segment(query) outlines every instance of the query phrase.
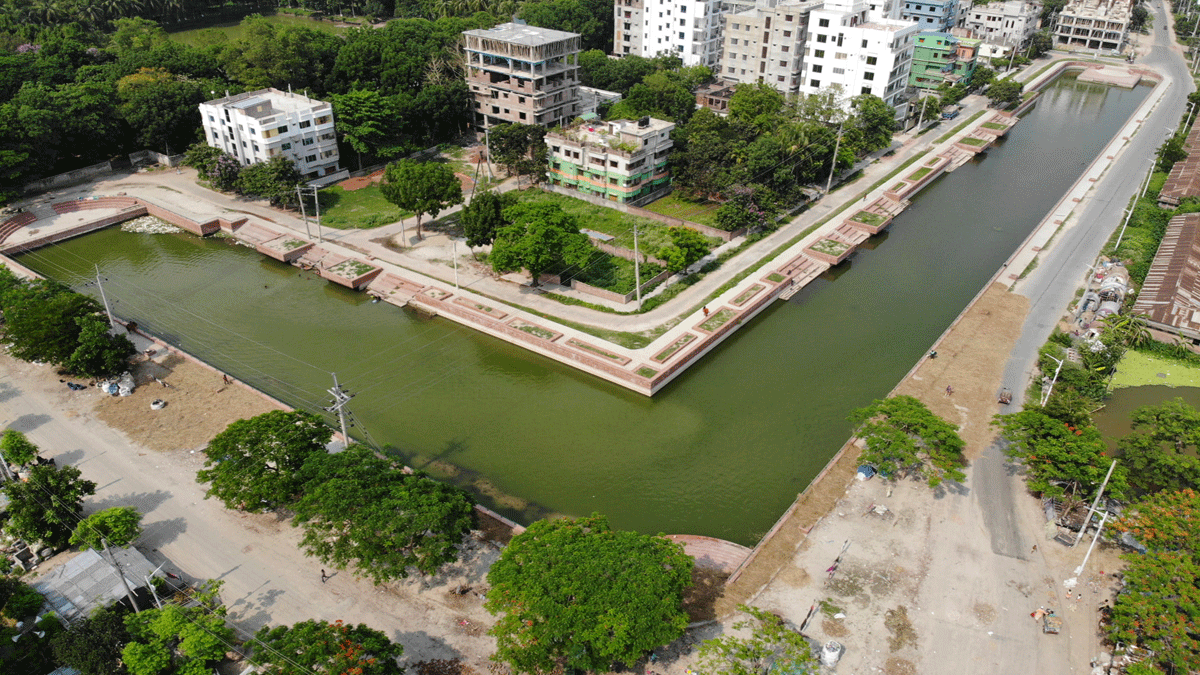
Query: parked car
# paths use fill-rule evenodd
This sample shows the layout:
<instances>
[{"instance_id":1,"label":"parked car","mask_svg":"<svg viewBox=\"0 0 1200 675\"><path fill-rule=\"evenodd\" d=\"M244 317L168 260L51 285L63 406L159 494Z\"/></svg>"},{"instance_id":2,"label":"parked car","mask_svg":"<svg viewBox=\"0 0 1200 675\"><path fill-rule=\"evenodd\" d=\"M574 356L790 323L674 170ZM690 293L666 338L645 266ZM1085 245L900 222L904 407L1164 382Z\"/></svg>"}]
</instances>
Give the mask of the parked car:
<instances>
[{"instance_id":1,"label":"parked car","mask_svg":"<svg viewBox=\"0 0 1200 675\"><path fill-rule=\"evenodd\" d=\"M961 106L951 106L944 109L941 114L941 118L944 120L952 120L959 116L961 110Z\"/></svg>"}]
</instances>

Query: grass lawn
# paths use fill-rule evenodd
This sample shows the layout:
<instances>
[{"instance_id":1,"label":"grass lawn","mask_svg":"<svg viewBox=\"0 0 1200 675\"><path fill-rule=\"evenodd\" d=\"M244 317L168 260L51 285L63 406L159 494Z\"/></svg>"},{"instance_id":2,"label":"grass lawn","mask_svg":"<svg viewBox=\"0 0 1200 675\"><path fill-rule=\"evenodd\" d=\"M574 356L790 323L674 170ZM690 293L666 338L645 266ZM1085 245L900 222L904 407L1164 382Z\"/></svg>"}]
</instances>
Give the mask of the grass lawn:
<instances>
[{"instance_id":1,"label":"grass lawn","mask_svg":"<svg viewBox=\"0 0 1200 675\"><path fill-rule=\"evenodd\" d=\"M712 202L698 202L687 200L676 192L673 192L643 207L647 210L666 216L687 220L712 227L717 228L716 214L719 204Z\"/></svg>"},{"instance_id":2,"label":"grass lawn","mask_svg":"<svg viewBox=\"0 0 1200 675\"><path fill-rule=\"evenodd\" d=\"M930 173L933 169L926 167L922 167L912 174L907 177L907 180L915 182L918 181Z\"/></svg>"},{"instance_id":3,"label":"grass lawn","mask_svg":"<svg viewBox=\"0 0 1200 675\"><path fill-rule=\"evenodd\" d=\"M852 217L852 220L863 223L870 226L877 226L883 222L884 218L880 215L872 212L864 211L860 211Z\"/></svg>"},{"instance_id":4,"label":"grass lawn","mask_svg":"<svg viewBox=\"0 0 1200 675\"><path fill-rule=\"evenodd\" d=\"M635 289L634 274L634 262L596 250L588 264L581 269L570 268L562 272L586 284L621 294L629 293ZM648 281L662 272L664 268L652 263L641 264L639 271L642 279L642 290L643 296L655 287L646 285ZM558 270L549 270L553 273L558 273Z\"/></svg>"},{"instance_id":5,"label":"grass lawn","mask_svg":"<svg viewBox=\"0 0 1200 675\"><path fill-rule=\"evenodd\" d=\"M1112 381L1113 388L1147 385L1159 385L1193 387L1200 386L1200 367L1173 361L1153 355L1144 354L1130 349L1117 365L1117 371ZM1158 377L1164 373L1166 377Z\"/></svg>"},{"instance_id":6,"label":"grass lawn","mask_svg":"<svg viewBox=\"0 0 1200 675\"><path fill-rule=\"evenodd\" d=\"M981 125L981 127L994 130L1003 130L1008 128L1007 126L999 123L991 122L986 122Z\"/></svg>"},{"instance_id":7,"label":"grass lawn","mask_svg":"<svg viewBox=\"0 0 1200 675\"><path fill-rule=\"evenodd\" d=\"M338 185L320 190L321 224L336 229L369 229L393 223L413 214L403 212L384 198L377 184L353 191L347 191Z\"/></svg>"},{"instance_id":8,"label":"grass lawn","mask_svg":"<svg viewBox=\"0 0 1200 675\"><path fill-rule=\"evenodd\" d=\"M245 36L240 20L231 22L222 23L202 28L198 28L169 33L169 37L173 40L199 47L239 40ZM273 14L263 17L268 21L281 27L294 25L298 25L337 34L344 33L347 29L334 26L332 22L315 20L305 17L288 14Z\"/></svg>"},{"instance_id":9,"label":"grass lawn","mask_svg":"<svg viewBox=\"0 0 1200 675\"><path fill-rule=\"evenodd\" d=\"M608 243L633 250L634 246L633 226L636 222L638 226L638 244L640 251L653 255L664 246L671 243L667 225L652 220L633 216L617 210L598 206L586 201L555 193L534 189L520 191L520 201L535 202L550 202L558 205L567 213L576 217L581 227L613 236L614 240ZM709 238L710 245L715 246L719 241L715 238Z\"/></svg>"},{"instance_id":10,"label":"grass lawn","mask_svg":"<svg viewBox=\"0 0 1200 675\"><path fill-rule=\"evenodd\" d=\"M976 147L984 145L986 141L984 139L972 137L965 137L958 142L972 146L976 146Z\"/></svg>"}]
</instances>

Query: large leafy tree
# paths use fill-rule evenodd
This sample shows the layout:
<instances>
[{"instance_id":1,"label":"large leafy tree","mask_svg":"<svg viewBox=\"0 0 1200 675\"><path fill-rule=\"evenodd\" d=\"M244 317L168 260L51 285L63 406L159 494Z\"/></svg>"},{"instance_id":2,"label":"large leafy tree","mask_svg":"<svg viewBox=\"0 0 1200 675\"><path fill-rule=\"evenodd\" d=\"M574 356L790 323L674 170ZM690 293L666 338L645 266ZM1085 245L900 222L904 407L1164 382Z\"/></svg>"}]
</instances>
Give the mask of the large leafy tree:
<instances>
[{"instance_id":1,"label":"large leafy tree","mask_svg":"<svg viewBox=\"0 0 1200 675\"><path fill-rule=\"evenodd\" d=\"M168 154L181 152L195 140L199 126L197 105L210 98L210 86L204 82L179 76L161 68L144 68L117 81L116 86L120 115L136 133L136 141L144 147L164 152Z\"/></svg>"},{"instance_id":2,"label":"large leafy tree","mask_svg":"<svg viewBox=\"0 0 1200 675\"><path fill-rule=\"evenodd\" d=\"M1200 412L1179 398L1161 404L1139 407L1131 415L1133 432L1122 438L1118 444L1124 464L1128 466L1131 485L1140 492L1149 493L1164 489L1177 490L1188 488L1200 488L1200 461L1195 454L1200 446Z\"/></svg>"},{"instance_id":3,"label":"large leafy tree","mask_svg":"<svg viewBox=\"0 0 1200 675\"><path fill-rule=\"evenodd\" d=\"M309 620L290 626L264 627L259 630L251 644L253 651L252 657L263 675L399 675L403 673L396 660L403 654L403 646L394 643L383 633L362 624L351 626L339 621L333 623Z\"/></svg>"},{"instance_id":4,"label":"large leafy tree","mask_svg":"<svg viewBox=\"0 0 1200 675\"><path fill-rule=\"evenodd\" d=\"M1021 100L1023 88L1022 83L1011 78L1005 78L992 83L987 90L987 94L992 104L999 104L1010 105L1016 103Z\"/></svg>"},{"instance_id":5,"label":"large leafy tree","mask_svg":"<svg viewBox=\"0 0 1200 675\"><path fill-rule=\"evenodd\" d=\"M467 245L471 247L485 246L492 243L498 231L508 223L504 215L504 210L518 201L514 193L498 193L488 190L477 195L461 210L460 221L463 228Z\"/></svg>"},{"instance_id":6,"label":"large leafy tree","mask_svg":"<svg viewBox=\"0 0 1200 675\"><path fill-rule=\"evenodd\" d=\"M668 231L672 243L661 248L657 256L667 263L668 269L673 272L679 272L707 255L710 249L709 241L702 235L694 230L684 227L671 227Z\"/></svg>"},{"instance_id":7,"label":"large leafy tree","mask_svg":"<svg viewBox=\"0 0 1200 675\"><path fill-rule=\"evenodd\" d=\"M896 129L895 110L882 99L874 95L864 94L854 98L852 106L856 114L852 119L853 129L858 141L855 151L859 154L870 153L890 146Z\"/></svg>"},{"instance_id":8,"label":"large leafy tree","mask_svg":"<svg viewBox=\"0 0 1200 675\"><path fill-rule=\"evenodd\" d=\"M544 142L545 129L539 126L522 124L501 124L489 130L488 137L488 149L493 159L505 167L508 172L517 174L518 178L522 175L530 175L535 183L539 181L546 170L547 162L547 154Z\"/></svg>"},{"instance_id":9,"label":"large leafy tree","mask_svg":"<svg viewBox=\"0 0 1200 675\"><path fill-rule=\"evenodd\" d=\"M56 467L52 465L43 465L32 468L26 481L13 481L5 483L2 488L9 499L9 517L6 530L28 542L42 541L56 548L65 545L69 539L81 512L84 497L95 494L96 483L81 478L81 472L73 466Z\"/></svg>"},{"instance_id":10,"label":"large leafy tree","mask_svg":"<svg viewBox=\"0 0 1200 675\"><path fill-rule=\"evenodd\" d=\"M856 427L855 435L865 442L866 448L861 457L861 461L875 465L882 473L900 476L912 475L926 480L930 486L936 486L946 479L961 481L966 477L962 470L964 442L957 432L957 427L943 420L927 408L924 403L911 396L902 395L874 402L851 413L848 418Z\"/></svg>"},{"instance_id":11,"label":"large leafy tree","mask_svg":"<svg viewBox=\"0 0 1200 675\"><path fill-rule=\"evenodd\" d=\"M290 204L297 201L296 186L302 182L302 177L294 163L284 155L277 155L264 162L257 162L241 169L237 179L237 189L244 195L263 198L276 205ZM218 171L222 168L222 159L217 159Z\"/></svg>"},{"instance_id":12,"label":"large leafy tree","mask_svg":"<svg viewBox=\"0 0 1200 675\"><path fill-rule=\"evenodd\" d=\"M391 164L386 168L380 188L384 197L402 210L411 211L417 215L417 238L423 238L421 225L423 216L436 217L438 213L448 207L462 202L463 198L460 182L451 167L445 164L429 162L421 163L410 160L402 160Z\"/></svg>"},{"instance_id":13,"label":"large leafy tree","mask_svg":"<svg viewBox=\"0 0 1200 675\"><path fill-rule=\"evenodd\" d=\"M1170 552L1152 551L1144 555L1124 556L1130 564L1123 574L1123 591L1116 597L1108 637L1115 642L1137 644L1154 652L1153 661L1169 667L1168 672L1193 672L1200 669L1200 633L1196 628L1200 621L1200 566L1194 554L1186 552Z\"/></svg>"},{"instance_id":14,"label":"large leafy tree","mask_svg":"<svg viewBox=\"0 0 1200 675\"><path fill-rule=\"evenodd\" d=\"M122 650L121 659L131 675L159 675L165 671L188 675L212 672L208 664L222 658L234 643L234 632L225 623L226 609L209 598L201 601L199 605L184 608L176 604L167 604L161 609L151 609L125 616L126 627L131 639Z\"/></svg>"},{"instance_id":15,"label":"large leafy tree","mask_svg":"<svg viewBox=\"0 0 1200 675\"><path fill-rule=\"evenodd\" d=\"M103 548L104 543L116 547L124 547L129 545L142 534L141 524L142 514L132 507L112 507L93 514L80 522L75 528L70 539L71 545L79 546L81 550Z\"/></svg>"},{"instance_id":16,"label":"large leafy tree","mask_svg":"<svg viewBox=\"0 0 1200 675\"><path fill-rule=\"evenodd\" d=\"M362 155L389 156L400 151L401 147L393 142L396 113L394 104L389 98L374 90L353 90L347 93L333 96L332 103L338 132L342 133L343 141L357 153L359 169L363 166Z\"/></svg>"},{"instance_id":17,"label":"large leafy tree","mask_svg":"<svg viewBox=\"0 0 1200 675\"><path fill-rule=\"evenodd\" d=\"M217 58L231 80L250 89L270 87L285 88L289 85L298 90L308 89L312 93L322 94L327 76L336 60L342 42L339 37L328 32L302 26L280 26L260 16L251 16L242 21L243 38L227 44L217 51Z\"/></svg>"},{"instance_id":18,"label":"large leafy tree","mask_svg":"<svg viewBox=\"0 0 1200 675\"><path fill-rule=\"evenodd\" d=\"M78 375L98 379L112 376L121 372L127 366L129 358L136 354L136 349L128 337L123 334L110 332L110 323L104 318L95 314L76 317L75 321L79 328L76 348L63 364L67 370Z\"/></svg>"},{"instance_id":19,"label":"large leafy tree","mask_svg":"<svg viewBox=\"0 0 1200 675\"><path fill-rule=\"evenodd\" d=\"M30 441L23 432L9 428L0 435L0 458L12 465L23 466L33 462L38 455L38 446Z\"/></svg>"},{"instance_id":20,"label":"large leafy tree","mask_svg":"<svg viewBox=\"0 0 1200 675\"><path fill-rule=\"evenodd\" d=\"M434 574L442 566L457 559L458 546L473 524L474 513L472 499L463 491L420 474L405 474L389 460L376 456L373 451L362 446L353 446L344 452L316 459L305 469L311 480L302 499L296 504L293 525L303 528L302 546L306 553L333 567L345 569L354 563L356 575L368 577L378 584L408 576L410 567L426 574Z\"/></svg>"},{"instance_id":21,"label":"large leafy tree","mask_svg":"<svg viewBox=\"0 0 1200 675\"><path fill-rule=\"evenodd\" d=\"M124 622L125 613L116 607L110 608L101 608L83 620L73 622L65 633L55 637L51 643L55 659L60 663L78 670L83 675L109 675L120 671L118 663L123 648L130 638Z\"/></svg>"},{"instance_id":22,"label":"large leafy tree","mask_svg":"<svg viewBox=\"0 0 1200 675\"><path fill-rule=\"evenodd\" d=\"M1026 468L1029 489L1035 493L1053 497L1070 497L1080 500L1094 495L1108 470L1111 460L1105 457L1106 447L1098 430L1093 426L1078 427L1049 416L1040 410L1030 409L1013 414L997 416L993 422L1009 445L1005 451L1007 455L1022 462ZM1117 464L1106 490L1110 496L1119 497L1127 490L1126 470L1122 464Z\"/></svg>"},{"instance_id":23,"label":"large leafy tree","mask_svg":"<svg viewBox=\"0 0 1200 675\"><path fill-rule=\"evenodd\" d=\"M5 341L12 346L11 352L15 357L29 361L43 361L55 364L65 364L78 349L81 329L77 319L96 314L101 310L99 303L90 297L73 292L61 283L43 280L37 280L11 288L0 300L0 307L3 311L5 320L3 327Z\"/></svg>"},{"instance_id":24,"label":"large leafy tree","mask_svg":"<svg viewBox=\"0 0 1200 675\"><path fill-rule=\"evenodd\" d=\"M1112 525L1115 530L1129 533L1150 549L1167 552L1190 552L1193 556L1200 555L1200 493L1188 489L1180 491L1163 491L1145 498L1130 506Z\"/></svg>"},{"instance_id":25,"label":"large leafy tree","mask_svg":"<svg viewBox=\"0 0 1200 675\"><path fill-rule=\"evenodd\" d=\"M490 633L498 639L495 658L524 673L548 673L566 670L606 672L617 662L632 664L650 650L680 637L687 624L687 616L681 607L683 590L691 583L692 560L679 545L662 537L611 529L606 518L598 515L578 519L544 520L533 523L525 533L515 536L488 573L489 590L485 606L493 614L503 614Z\"/></svg>"},{"instance_id":26,"label":"large leafy tree","mask_svg":"<svg viewBox=\"0 0 1200 675\"><path fill-rule=\"evenodd\" d=\"M528 0L520 5L519 17L531 25L581 34L581 49L586 50L600 50L604 52L612 52L614 11L612 4L606 0Z\"/></svg>"},{"instance_id":27,"label":"large leafy tree","mask_svg":"<svg viewBox=\"0 0 1200 675\"><path fill-rule=\"evenodd\" d=\"M332 439L332 431L318 416L298 411L272 411L255 417L234 422L211 440L205 450L205 468L198 472L196 481L211 484L205 496L220 499L227 508L259 512L291 503L299 496L304 480L301 470L310 457L325 452L325 445Z\"/></svg>"},{"instance_id":28,"label":"large leafy tree","mask_svg":"<svg viewBox=\"0 0 1200 675\"><path fill-rule=\"evenodd\" d=\"M509 222L496 233L490 259L494 271L501 274L527 269L532 278L532 285L537 286L541 273L557 265L580 266L587 264L593 249L587 236L580 232L578 222L556 204L524 202L504 209L504 216Z\"/></svg>"},{"instance_id":29,"label":"large leafy tree","mask_svg":"<svg viewBox=\"0 0 1200 675\"><path fill-rule=\"evenodd\" d=\"M739 604L738 609L752 618L734 623L734 629L741 631L749 630L750 634L744 638L730 634L705 641L699 649L699 661L702 672L712 675L766 675L770 672L808 672L817 670L818 662L813 655L805 636L790 628L779 616L758 608Z\"/></svg>"}]
</instances>

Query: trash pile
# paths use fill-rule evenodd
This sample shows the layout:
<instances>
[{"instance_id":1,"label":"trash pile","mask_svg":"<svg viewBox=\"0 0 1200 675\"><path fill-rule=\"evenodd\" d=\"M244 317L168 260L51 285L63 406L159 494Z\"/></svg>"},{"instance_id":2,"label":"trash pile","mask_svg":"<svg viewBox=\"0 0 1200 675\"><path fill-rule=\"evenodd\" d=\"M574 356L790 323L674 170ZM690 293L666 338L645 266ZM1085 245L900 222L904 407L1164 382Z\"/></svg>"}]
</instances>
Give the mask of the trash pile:
<instances>
[{"instance_id":1,"label":"trash pile","mask_svg":"<svg viewBox=\"0 0 1200 675\"><path fill-rule=\"evenodd\" d=\"M130 372L127 371L117 378L99 382L97 386L103 392L113 396L127 396L131 395L136 386Z\"/></svg>"},{"instance_id":2,"label":"trash pile","mask_svg":"<svg viewBox=\"0 0 1200 675\"><path fill-rule=\"evenodd\" d=\"M127 232L151 234L166 234L182 232L181 229L162 220L153 216L142 216L122 223L121 227L121 231Z\"/></svg>"}]
</instances>

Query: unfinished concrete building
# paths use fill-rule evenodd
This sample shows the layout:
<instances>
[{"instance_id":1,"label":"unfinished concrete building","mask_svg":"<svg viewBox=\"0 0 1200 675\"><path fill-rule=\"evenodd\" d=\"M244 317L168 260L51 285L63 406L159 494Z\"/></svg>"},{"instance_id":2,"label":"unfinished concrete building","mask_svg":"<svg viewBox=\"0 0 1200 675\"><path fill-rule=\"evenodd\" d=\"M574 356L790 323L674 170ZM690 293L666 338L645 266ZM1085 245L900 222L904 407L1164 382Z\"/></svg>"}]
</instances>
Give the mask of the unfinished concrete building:
<instances>
[{"instance_id":1,"label":"unfinished concrete building","mask_svg":"<svg viewBox=\"0 0 1200 675\"><path fill-rule=\"evenodd\" d=\"M509 22L487 29L464 31L467 73L466 80L472 94L477 126L481 129L507 123L533 124L547 127L572 120L579 114L579 70L580 34L535 27L521 23Z\"/></svg>"},{"instance_id":2,"label":"unfinished concrete building","mask_svg":"<svg viewBox=\"0 0 1200 675\"><path fill-rule=\"evenodd\" d=\"M799 93L803 77L802 68L809 13L813 8L822 6L823 0L808 0L804 2L777 2L773 0L764 0L760 5L742 12L725 15L723 53L719 76L740 83L766 83L785 93Z\"/></svg>"},{"instance_id":3,"label":"unfinished concrete building","mask_svg":"<svg viewBox=\"0 0 1200 675\"><path fill-rule=\"evenodd\" d=\"M1132 16L1133 0L1071 0L1063 9L1059 15L1054 28L1054 36L1056 44L1105 51L1121 51L1128 37L1129 24Z\"/></svg>"}]
</instances>

